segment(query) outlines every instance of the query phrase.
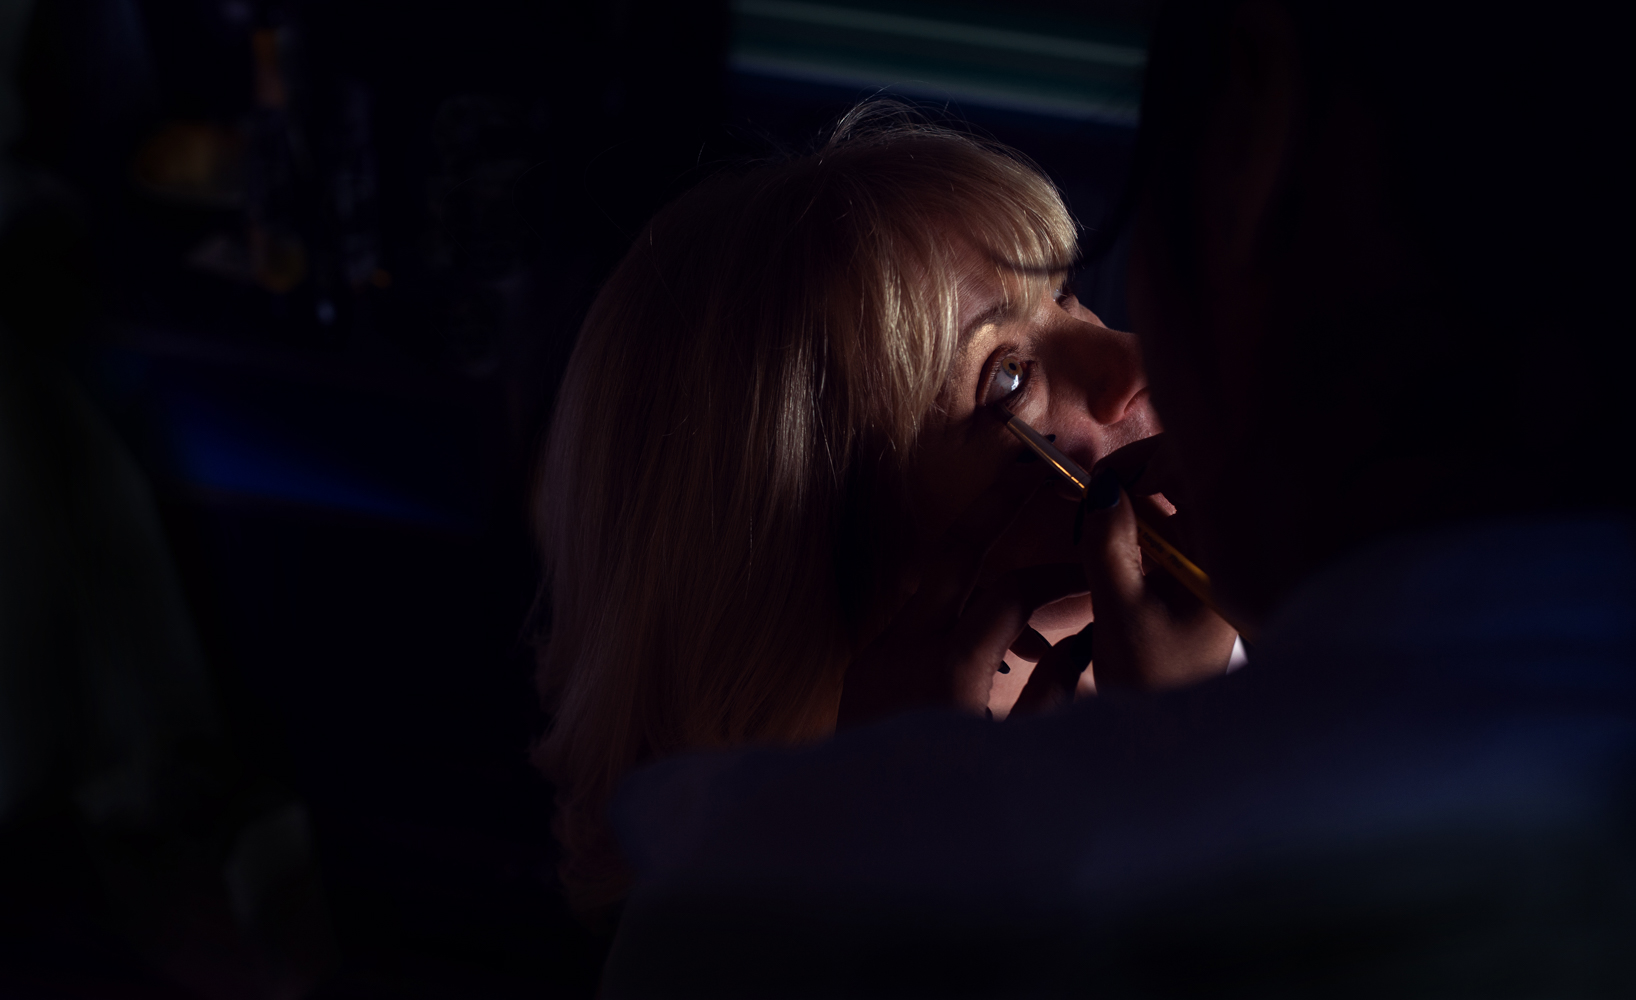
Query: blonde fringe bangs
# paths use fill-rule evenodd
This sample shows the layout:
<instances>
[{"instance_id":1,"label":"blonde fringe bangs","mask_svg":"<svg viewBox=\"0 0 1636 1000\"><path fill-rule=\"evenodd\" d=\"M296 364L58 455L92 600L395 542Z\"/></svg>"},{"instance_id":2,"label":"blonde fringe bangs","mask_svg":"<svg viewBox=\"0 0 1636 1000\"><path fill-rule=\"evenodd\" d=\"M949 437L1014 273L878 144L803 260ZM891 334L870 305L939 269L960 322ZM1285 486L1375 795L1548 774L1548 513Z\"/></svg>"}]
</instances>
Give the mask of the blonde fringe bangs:
<instances>
[{"instance_id":1,"label":"blonde fringe bangs","mask_svg":"<svg viewBox=\"0 0 1636 1000\"><path fill-rule=\"evenodd\" d=\"M871 576L880 576L883 526L868 512L891 488L940 396L959 349L955 269L961 237L988 255L1018 293L1062 274L1076 251L1073 224L1052 184L1014 154L922 120L900 106L875 102L852 111L816 153L709 179L660 213L638 239L594 303L569 363L540 470L535 520L550 596L549 632L541 646L539 682L554 722L535 759L557 785L564 882L580 908L594 912L622 895L627 879L606 820L607 801L620 778L636 764L690 748L816 739L832 730L843 671L863 633Z\"/></svg>"}]
</instances>

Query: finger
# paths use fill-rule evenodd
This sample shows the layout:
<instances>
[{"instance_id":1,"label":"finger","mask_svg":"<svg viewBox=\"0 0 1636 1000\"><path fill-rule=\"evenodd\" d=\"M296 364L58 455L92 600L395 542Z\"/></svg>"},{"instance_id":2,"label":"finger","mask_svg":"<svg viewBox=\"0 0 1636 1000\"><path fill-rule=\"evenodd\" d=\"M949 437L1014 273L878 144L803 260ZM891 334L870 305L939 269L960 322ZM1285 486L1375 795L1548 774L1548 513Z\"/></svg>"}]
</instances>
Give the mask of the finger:
<instances>
[{"instance_id":1,"label":"finger","mask_svg":"<svg viewBox=\"0 0 1636 1000\"><path fill-rule=\"evenodd\" d=\"M1091 470L1092 478L1106 471L1114 472L1127 493L1133 497L1169 494L1169 501L1185 495L1185 487L1175 449L1166 434L1161 433L1128 444L1103 457Z\"/></svg>"},{"instance_id":2,"label":"finger","mask_svg":"<svg viewBox=\"0 0 1636 1000\"><path fill-rule=\"evenodd\" d=\"M1143 572L1132 504L1112 473L1106 472L1093 479L1082 509L1083 519L1079 549L1086 580L1096 606L1100 608L1129 607L1139 601L1143 590Z\"/></svg>"},{"instance_id":3,"label":"finger","mask_svg":"<svg viewBox=\"0 0 1636 1000\"><path fill-rule=\"evenodd\" d=\"M1148 612L1147 578L1143 571L1143 556L1138 543L1133 503L1108 472L1093 481L1087 495L1080 553L1100 625L1098 637L1099 652L1094 666L1097 688L1102 691L1117 686L1139 686L1141 667L1132 645L1139 642L1132 633Z\"/></svg>"},{"instance_id":4,"label":"finger","mask_svg":"<svg viewBox=\"0 0 1636 1000\"><path fill-rule=\"evenodd\" d=\"M1041 633L1031 627L1025 627L1009 648L1011 653L1027 662L1037 662L1051 649L1051 645Z\"/></svg>"},{"instance_id":5,"label":"finger","mask_svg":"<svg viewBox=\"0 0 1636 1000\"><path fill-rule=\"evenodd\" d=\"M1139 489L1133 492L1127 487L1127 491L1134 498L1150 501L1161 517L1174 517L1179 511L1166 495L1161 491L1157 491L1143 495Z\"/></svg>"},{"instance_id":6,"label":"finger","mask_svg":"<svg viewBox=\"0 0 1636 1000\"><path fill-rule=\"evenodd\" d=\"M1186 551L1192 547L1189 543L1190 535L1187 529L1191 519L1185 514L1179 513L1162 493L1148 496L1131 495L1134 514L1145 521L1152 530L1181 551Z\"/></svg>"},{"instance_id":7,"label":"finger","mask_svg":"<svg viewBox=\"0 0 1636 1000\"><path fill-rule=\"evenodd\" d=\"M1079 677L1092 661L1094 621L1078 633L1064 639L1051 648L1035 667L1012 709L1012 714L1036 712L1071 699Z\"/></svg>"},{"instance_id":8,"label":"finger","mask_svg":"<svg viewBox=\"0 0 1636 1000\"><path fill-rule=\"evenodd\" d=\"M1151 554L1144 550L1142 554L1145 588L1168 607L1181 612L1192 612L1202 605L1198 598L1173 575L1171 571L1153 559ZM1180 548L1173 528L1176 522L1170 512L1153 497L1130 496L1133 514L1147 525L1149 530Z\"/></svg>"},{"instance_id":9,"label":"finger","mask_svg":"<svg viewBox=\"0 0 1636 1000\"><path fill-rule=\"evenodd\" d=\"M1090 470L1093 479L1105 472L1112 472L1125 487L1134 494L1142 494L1149 491L1137 489L1136 484L1144 480L1150 467L1156 464L1155 460L1167 449L1167 436L1161 433L1129 443L1104 456ZM1160 460L1159 465L1167 464Z\"/></svg>"},{"instance_id":10,"label":"finger","mask_svg":"<svg viewBox=\"0 0 1636 1000\"><path fill-rule=\"evenodd\" d=\"M1067 597L1086 593L1084 573L1080 566L1065 563L1028 567L1016 570L977 590L947 636L954 649L979 651L972 654L980 658L992 650L996 654L986 660L992 666L1028 626L1028 621L1039 608Z\"/></svg>"},{"instance_id":11,"label":"finger","mask_svg":"<svg viewBox=\"0 0 1636 1000\"><path fill-rule=\"evenodd\" d=\"M996 665L1028 626L1028 621L1039 607L1073 594L1084 592L1083 571L1073 564L1054 564L1017 570L976 592L949 635L950 648L960 651L954 681L957 702L986 702Z\"/></svg>"}]
</instances>

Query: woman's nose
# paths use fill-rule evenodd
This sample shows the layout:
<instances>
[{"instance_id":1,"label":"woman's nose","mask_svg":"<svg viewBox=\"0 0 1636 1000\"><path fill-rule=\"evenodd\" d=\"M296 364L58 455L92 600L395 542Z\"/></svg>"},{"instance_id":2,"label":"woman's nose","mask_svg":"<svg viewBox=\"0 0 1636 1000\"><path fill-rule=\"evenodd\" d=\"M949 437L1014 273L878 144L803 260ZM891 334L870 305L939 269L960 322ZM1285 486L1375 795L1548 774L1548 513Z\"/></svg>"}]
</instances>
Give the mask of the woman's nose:
<instances>
[{"instance_id":1,"label":"woman's nose","mask_svg":"<svg viewBox=\"0 0 1636 1000\"><path fill-rule=\"evenodd\" d=\"M1053 410L1060 403L1074 407L1104 426L1119 424L1129 419L1150 420L1146 375L1142 365L1140 348L1135 335L1110 329L1097 323L1072 318L1053 338L1063 355L1052 373L1051 401Z\"/></svg>"}]
</instances>

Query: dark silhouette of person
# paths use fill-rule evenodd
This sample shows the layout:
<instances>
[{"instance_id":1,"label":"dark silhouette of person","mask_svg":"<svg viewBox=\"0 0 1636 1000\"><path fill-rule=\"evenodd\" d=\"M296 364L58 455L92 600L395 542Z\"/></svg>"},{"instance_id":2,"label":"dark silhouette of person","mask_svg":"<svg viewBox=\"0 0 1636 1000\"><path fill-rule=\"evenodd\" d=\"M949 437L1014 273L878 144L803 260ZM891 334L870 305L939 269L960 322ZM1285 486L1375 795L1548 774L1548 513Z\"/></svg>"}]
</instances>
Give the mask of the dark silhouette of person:
<instances>
[{"instance_id":1,"label":"dark silhouette of person","mask_svg":"<svg viewBox=\"0 0 1636 1000\"><path fill-rule=\"evenodd\" d=\"M1585 2L1529 10L1448 2L1189 0L1164 9L1151 48L1133 202L1132 311L1177 472L1177 507L1195 519L1194 550L1222 606L1254 639L1243 670L1164 693L1099 683L1099 696L1003 724L935 709L883 720L808 749L722 752L660 762L627 780L612 816L637 877L606 972L606 995L1628 995L1636 986L1627 947L1636 937L1636 566L1628 456L1631 399L1621 350L1630 333L1630 70L1613 10ZM1167 623L1163 576L1139 570L1130 493L1104 478L1085 517L1081 550L1096 609L1092 670L1132 678L1189 646Z\"/></svg>"}]
</instances>

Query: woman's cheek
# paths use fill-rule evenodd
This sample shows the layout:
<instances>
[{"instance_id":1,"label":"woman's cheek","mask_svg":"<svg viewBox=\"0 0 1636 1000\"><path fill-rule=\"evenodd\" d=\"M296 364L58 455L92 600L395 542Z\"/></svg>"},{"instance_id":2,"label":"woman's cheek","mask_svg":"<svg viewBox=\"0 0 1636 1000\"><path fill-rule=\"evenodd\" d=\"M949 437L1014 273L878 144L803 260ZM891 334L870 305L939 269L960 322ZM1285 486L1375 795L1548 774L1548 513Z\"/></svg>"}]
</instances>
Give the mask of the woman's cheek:
<instances>
[{"instance_id":1,"label":"woman's cheek","mask_svg":"<svg viewBox=\"0 0 1636 1000\"><path fill-rule=\"evenodd\" d=\"M1073 502L1057 495L1057 491L1049 485L1042 489L1018 515L1013 524L990 551L989 566L996 574L1028 566L1080 561L1073 540L1073 526L1077 507Z\"/></svg>"}]
</instances>

